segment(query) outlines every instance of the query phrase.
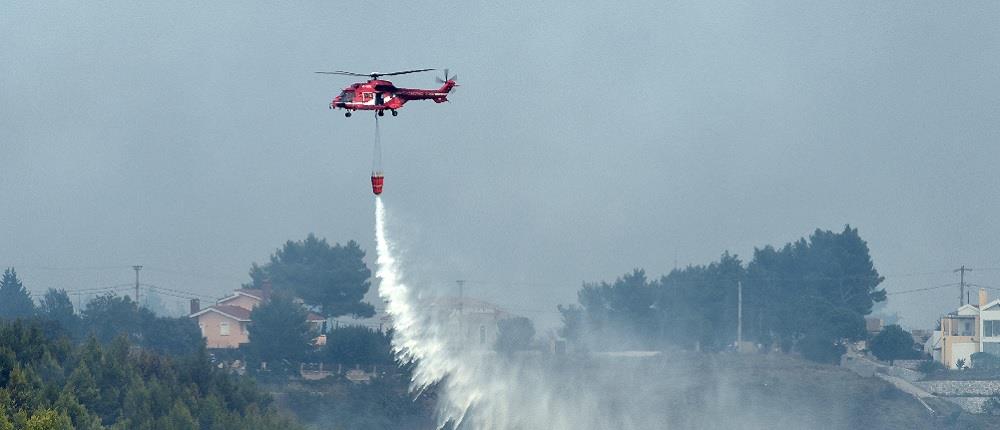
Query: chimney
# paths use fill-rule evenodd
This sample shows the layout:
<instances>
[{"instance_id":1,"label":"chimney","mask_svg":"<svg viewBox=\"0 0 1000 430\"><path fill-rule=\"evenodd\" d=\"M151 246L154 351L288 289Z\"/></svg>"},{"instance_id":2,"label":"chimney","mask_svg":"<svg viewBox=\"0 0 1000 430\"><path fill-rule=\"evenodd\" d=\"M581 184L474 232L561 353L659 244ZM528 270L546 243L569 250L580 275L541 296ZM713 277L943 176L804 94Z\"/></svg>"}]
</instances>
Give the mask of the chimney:
<instances>
[{"instance_id":1,"label":"chimney","mask_svg":"<svg viewBox=\"0 0 1000 430\"><path fill-rule=\"evenodd\" d=\"M262 281L262 290L263 300L268 301L272 294L272 284L269 278L267 278Z\"/></svg>"},{"instance_id":2,"label":"chimney","mask_svg":"<svg viewBox=\"0 0 1000 430\"><path fill-rule=\"evenodd\" d=\"M988 296L985 288L980 288L978 296L979 304L979 306L981 309L987 304L988 300Z\"/></svg>"},{"instance_id":3,"label":"chimney","mask_svg":"<svg viewBox=\"0 0 1000 430\"><path fill-rule=\"evenodd\" d=\"M190 314L194 314L200 311L200 300L196 298L194 299L190 299Z\"/></svg>"}]
</instances>

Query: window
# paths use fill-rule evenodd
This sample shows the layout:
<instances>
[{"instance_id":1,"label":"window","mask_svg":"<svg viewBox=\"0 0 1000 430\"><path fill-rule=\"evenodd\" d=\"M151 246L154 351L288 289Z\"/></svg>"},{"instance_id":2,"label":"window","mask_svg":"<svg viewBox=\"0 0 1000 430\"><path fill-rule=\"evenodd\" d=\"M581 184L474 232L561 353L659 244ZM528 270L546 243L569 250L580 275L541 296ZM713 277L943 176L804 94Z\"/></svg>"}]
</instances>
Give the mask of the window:
<instances>
[{"instance_id":1,"label":"window","mask_svg":"<svg viewBox=\"0 0 1000 430\"><path fill-rule=\"evenodd\" d=\"M346 91L346 90L341 93L341 97L340 101L346 103L348 103L353 102L354 96L354 91Z\"/></svg>"},{"instance_id":2,"label":"window","mask_svg":"<svg viewBox=\"0 0 1000 430\"><path fill-rule=\"evenodd\" d=\"M1000 337L1000 320L983 320L983 337Z\"/></svg>"},{"instance_id":3,"label":"window","mask_svg":"<svg viewBox=\"0 0 1000 430\"><path fill-rule=\"evenodd\" d=\"M205 335L205 330L204 323L200 323L200 321L198 324L200 332L203 338Z\"/></svg>"},{"instance_id":4,"label":"window","mask_svg":"<svg viewBox=\"0 0 1000 430\"><path fill-rule=\"evenodd\" d=\"M952 336L975 336L975 330L973 326L973 320L970 318L955 318L953 319L949 319L951 329L950 331Z\"/></svg>"},{"instance_id":5,"label":"window","mask_svg":"<svg viewBox=\"0 0 1000 430\"><path fill-rule=\"evenodd\" d=\"M230 335L230 330L229 323L227 322L221 322L219 326L219 332L221 336L226 336Z\"/></svg>"},{"instance_id":6,"label":"window","mask_svg":"<svg viewBox=\"0 0 1000 430\"><path fill-rule=\"evenodd\" d=\"M486 342L486 330L485 326L480 326L479 330L480 338L480 344L485 344Z\"/></svg>"},{"instance_id":7,"label":"window","mask_svg":"<svg viewBox=\"0 0 1000 430\"><path fill-rule=\"evenodd\" d=\"M241 322L240 325L241 334L246 335L247 333L247 327L246 323Z\"/></svg>"}]
</instances>

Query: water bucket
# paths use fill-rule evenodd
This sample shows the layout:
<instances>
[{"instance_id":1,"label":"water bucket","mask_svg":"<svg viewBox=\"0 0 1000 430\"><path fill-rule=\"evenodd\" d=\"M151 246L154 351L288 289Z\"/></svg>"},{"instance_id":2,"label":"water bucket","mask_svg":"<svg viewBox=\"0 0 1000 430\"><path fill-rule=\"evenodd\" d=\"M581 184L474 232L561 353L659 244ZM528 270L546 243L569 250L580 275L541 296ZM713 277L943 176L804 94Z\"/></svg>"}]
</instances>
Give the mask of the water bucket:
<instances>
[{"instance_id":1,"label":"water bucket","mask_svg":"<svg viewBox=\"0 0 1000 430\"><path fill-rule=\"evenodd\" d=\"M371 177L372 190L375 195L381 195L383 187L384 177L381 173L373 173Z\"/></svg>"}]
</instances>

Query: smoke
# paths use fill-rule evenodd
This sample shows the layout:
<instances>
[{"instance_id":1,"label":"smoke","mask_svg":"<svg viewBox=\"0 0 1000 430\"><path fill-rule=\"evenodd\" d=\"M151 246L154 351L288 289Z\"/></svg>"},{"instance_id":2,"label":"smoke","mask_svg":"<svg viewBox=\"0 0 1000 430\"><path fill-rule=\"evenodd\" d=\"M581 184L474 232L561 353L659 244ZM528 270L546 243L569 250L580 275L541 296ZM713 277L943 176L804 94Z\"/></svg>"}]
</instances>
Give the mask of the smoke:
<instances>
[{"instance_id":1,"label":"smoke","mask_svg":"<svg viewBox=\"0 0 1000 430\"><path fill-rule=\"evenodd\" d=\"M554 430L708 428L773 428L779 426L795 428L851 428L860 423L846 421L837 400L814 395L824 387L778 381L765 368L771 362L754 363L749 372L740 357L678 352L647 354L584 354L552 355L532 353L510 355L466 348L458 341L446 318L436 315L420 294L405 283L386 233L386 210L380 197L376 197L377 276L380 280L379 294L385 302L394 327L393 347L399 361L414 364L411 389L417 396L432 386L437 397L437 425L439 429Z\"/></svg>"}]
</instances>

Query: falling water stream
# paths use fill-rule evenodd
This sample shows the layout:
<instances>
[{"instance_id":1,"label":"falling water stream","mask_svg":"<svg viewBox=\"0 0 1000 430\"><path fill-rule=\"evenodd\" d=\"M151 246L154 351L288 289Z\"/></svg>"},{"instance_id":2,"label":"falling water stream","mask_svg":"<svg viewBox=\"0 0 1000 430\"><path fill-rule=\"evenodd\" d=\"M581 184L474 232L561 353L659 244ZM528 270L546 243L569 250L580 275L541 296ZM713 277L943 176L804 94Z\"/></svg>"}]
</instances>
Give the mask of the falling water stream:
<instances>
[{"instance_id":1,"label":"falling water stream","mask_svg":"<svg viewBox=\"0 0 1000 430\"><path fill-rule=\"evenodd\" d=\"M375 197L378 290L393 324L393 349L399 362L414 364L410 390L415 397L433 388L437 405L436 420L439 429L554 430L623 430L691 428L712 429L746 428L759 429L780 427L797 428L815 427L810 409L795 406L787 398L768 414L757 410L771 398L746 398L727 381L728 372L713 365L710 356L691 361L691 355L661 356L651 359L624 358L620 356L554 356L542 354L503 355L491 351L464 347L454 324L454 315L438 316L422 295L405 283L386 231L386 210L381 197ZM830 404L831 411L820 415L829 428L851 428L842 421L848 416Z\"/></svg>"}]
</instances>

